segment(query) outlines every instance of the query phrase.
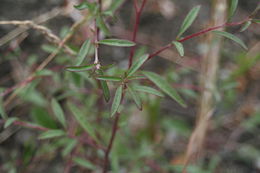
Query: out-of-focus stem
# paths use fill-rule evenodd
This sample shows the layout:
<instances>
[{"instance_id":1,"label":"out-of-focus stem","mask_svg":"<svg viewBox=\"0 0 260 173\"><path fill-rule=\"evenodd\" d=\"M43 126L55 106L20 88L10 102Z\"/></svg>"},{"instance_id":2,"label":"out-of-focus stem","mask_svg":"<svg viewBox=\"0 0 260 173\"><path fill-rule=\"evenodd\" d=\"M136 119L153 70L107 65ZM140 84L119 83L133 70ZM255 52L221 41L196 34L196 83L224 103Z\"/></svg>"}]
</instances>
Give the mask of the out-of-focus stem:
<instances>
[{"instance_id":1,"label":"out-of-focus stem","mask_svg":"<svg viewBox=\"0 0 260 173\"><path fill-rule=\"evenodd\" d=\"M197 121L196 126L190 138L186 153L184 165L183 173L186 173L186 168L189 163L194 162L198 159L203 147L204 141L206 137L206 134L210 119L213 113L214 109L214 94L216 87L217 71L218 73L220 53L222 38L216 37L212 34L209 34L206 41L206 45L209 45L203 56L202 64L201 65L201 69L200 88L202 88L199 103L199 107L197 117ZM212 0L213 5L212 22L210 22L214 25L218 25L220 26L210 28L197 33L178 41L184 41L196 36L206 33L213 30L222 28L222 31L224 26L228 26L239 25L243 23L244 21L239 22L235 23L230 23L219 25L219 24L224 22L226 19L227 0Z\"/></svg>"}]
</instances>

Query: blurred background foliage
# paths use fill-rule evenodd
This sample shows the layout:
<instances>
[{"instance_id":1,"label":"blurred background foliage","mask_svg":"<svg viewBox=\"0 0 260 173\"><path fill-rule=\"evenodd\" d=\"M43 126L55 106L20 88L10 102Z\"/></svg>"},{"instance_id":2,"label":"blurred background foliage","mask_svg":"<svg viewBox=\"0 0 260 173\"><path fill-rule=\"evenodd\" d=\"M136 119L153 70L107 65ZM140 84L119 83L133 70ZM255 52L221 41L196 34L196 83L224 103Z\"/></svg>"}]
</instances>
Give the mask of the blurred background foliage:
<instances>
[{"instance_id":1,"label":"blurred background foliage","mask_svg":"<svg viewBox=\"0 0 260 173\"><path fill-rule=\"evenodd\" d=\"M111 102L105 103L97 82L89 77L89 72L68 72L63 69L76 63L76 59L67 53L61 52L38 76L23 87L18 87L13 91L18 96L5 107L4 102L12 93L0 96L0 113L2 117L0 129L0 172L7 173L29 172L38 173L47 172L51 173L64 172L67 164L72 164L72 172L100 172L104 153L100 150L81 141L88 138L83 132L84 128L76 119L74 113L83 117L80 121L87 126L103 147L107 145L110 137L112 120L110 113ZM202 37L185 42L186 56L182 59L176 59L177 54L174 50L170 50L146 64L144 68L158 73L166 79L176 88L189 106L184 109L168 97L161 98L151 95L140 93L144 103L143 110L139 111L129 98L123 104L118 133L111 154L111 172L129 172L133 173L156 172L181 172L185 152L189 137L194 129L200 89L198 78L204 46ZM215 96L215 111L209 125L209 129L203 149L203 156L198 164L188 166L188 173L257 173L260 169L260 141L259 137L260 113L260 80L260 58L259 25L252 25L246 32L240 33L238 26L227 29L235 33L249 46L249 51L245 52L230 41L223 42ZM207 26L212 6L211 1L199 0L187 0L183 1L173 0L150 0L147 5L141 18L138 41L144 45L138 49L136 54L153 50L166 44L174 38L183 19L190 9L196 5L201 5L201 10L195 24L189 29L187 34L195 32ZM55 50L56 46L50 43L37 31L30 29L9 42L0 46L0 81L1 93L24 81L29 74L51 53ZM20 20L31 19L49 11L53 8L58 8L66 5L64 0L47 0L43 1L31 0L1 0L0 13L0 20ZM115 17L109 18L108 23L113 36L127 39L132 28L133 12L132 1L122 1L122 4L115 13ZM100 59L104 65L116 64L104 72L112 75L120 72L127 67L127 60L130 49L115 48L100 46ZM62 38L68 33L71 25L78 20L75 8L69 14L58 15L43 24ZM68 44L74 51L78 51L82 43L91 33L87 24L74 33L73 38ZM242 19L255 9L258 0L240 0L237 12L233 20ZM27 127L41 127L54 130L66 130L68 134L58 133L61 131L55 131L56 138L44 140L44 132L37 128L27 128L17 122L4 129L3 117L13 122L18 120L27 123ZM65 127L57 117L52 100L56 100L66 118ZM3 24L0 28L1 38L16 27ZM89 56L85 63L92 62L94 56ZM115 86L109 83L109 87L114 94ZM110 1L103 0L109 7Z\"/></svg>"}]
</instances>

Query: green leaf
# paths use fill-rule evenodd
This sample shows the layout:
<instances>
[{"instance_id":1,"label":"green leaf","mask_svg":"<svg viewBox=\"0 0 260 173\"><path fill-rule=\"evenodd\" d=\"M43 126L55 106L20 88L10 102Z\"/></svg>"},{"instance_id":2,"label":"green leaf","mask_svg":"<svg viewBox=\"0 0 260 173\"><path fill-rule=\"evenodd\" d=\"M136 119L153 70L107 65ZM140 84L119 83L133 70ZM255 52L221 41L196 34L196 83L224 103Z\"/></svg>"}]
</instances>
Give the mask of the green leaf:
<instances>
[{"instance_id":1,"label":"green leaf","mask_svg":"<svg viewBox=\"0 0 260 173\"><path fill-rule=\"evenodd\" d=\"M111 34L102 16L100 15L98 15L97 20L97 24L98 26L101 30L102 31L104 32L106 36L112 35Z\"/></svg>"},{"instance_id":2,"label":"green leaf","mask_svg":"<svg viewBox=\"0 0 260 173\"><path fill-rule=\"evenodd\" d=\"M247 46L243 43L243 41L234 35L223 31L213 31L214 33L232 40L237 43L242 47L247 50Z\"/></svg>"},{"instance_id":3,"label":"green leaf","mask_svg":"<svg viewBox=\"0 0 260 173\"><path fill-rule=\"evenodd\" d=\"M91 3L84 1L86 2L83 2L78 5L74 5L74 9L75 8L79 10L82 10L87 9L91 12L93 12L95 10L95 6L97 6L93 3Z\"/></svg>"},{"instance_id":4,"label":"green leaf","mask_svg":"<svg viewBox=\"0 0 260 173\"><path fill-rule=\"evenodd\" d=\"M260 19L253 19L252 22L255 23L260 23Z\"/></svg>"},{"instance_id":5,"label":"green leaf","mask_svg":"<svg viewBox=\"0 0 260 173\"><path fill-rule=\"evenodd\" d=\"M168 95L173 99L178 102L181 106L186 107L186 105L182 99L179 95L175 90L176 89L173 89L169 83L163 79L162 80L162 76L159 76L159 75L152 72L143 72L143 74L159 88L165 93Z\"/></svg>"},{"instance_id":6,"label":"green leaf","mask_svg":"<svg viewBox=\"0 0 260 173\"><path fill-rule=\"evenodd\" d=\"M162 93L159 91L153 88L147 86L143 86L137 85L133 87L133 89L140 92L144 92L158 96L163 97L164 97L163 93Z\"/></svg>"},{"instance_id":7,"label":"green leaf","mask_svg":"<svg viewBox=\"0 0 260 173\"><path fill-rule=\"evenodd\" d=\"M69 139L69 140L66 145L65 145L63 150L62 151L62 156L67 156L73 149L76 145L78 141L74 139Z\"/></svg>"},{"instance_id":8,"label":"green leaf","mask_svg":"<svg viewBox=\"0 0 260 173\"><path fill-rule=\"evenodd\" d=\"M127 40L117 39L103 39L105 40L100 40L98 43L100 44L112 46L125 47L130 47L135 46L135 43L131 41Z\"/></svg>"},{"instance_id":9,"label":"green leaf","mask_svg":"<svg viewBox=\"0 0 260 173\"><path fill-rule=\"evenodd\" d=\"M126 79L129 80L136 80L147 79L143 76L130 76Z\"/></svg>"},{"instance_id":10,"label":"green leaf","mask_svg":"<svg viewBox=\"0 0 260 173\"><path fill-rule=\"evenodd\" d=\"M124 1L125 0L113 0L113 2L112 2L110 7L109 7L108 11L112 11L110 12L114 13L116 9L117 9L121 6Z\"/></svg>"},{"instance_id":11,"label":"green leaf","mask_svg":"<svg viewBox=\"0 0 260 173\"><path fill-rule=\"evenodd\" d=\"M81 47L78 54L76 58L76 66L78 66L83 63L83 62L85 58L88 54L90 50L91 46L91 43L89 39L85 41Z\"/></svg>"},{"instance_id":12,"label":"green leaf","mask_svg":"<svg viewBox=\"0 0 260 173\"><path fill-rule=\"evenodd\" d=\"M3 119L7 119L8 117L6 113L5 112L3 101L3 96L1 95L5 92L4 91L1 87L0 90L0 117Z\"/></svg>"},{"instance_id":13,"label":"green leaf","mask_svg":"<svg viewBox=\"0 0 260 173\"><path fill-rule=\"evenodd\" d=\"M139 110L142 110L142 101L138 94L134 91L136 90L133 90L128 84L128 90L136 105Z\"/></svg>"},{"instance_id":14,"label":"green leaf","mask_svg":"<svg viewBox=\"0 0 260 173\"><path fill-rule=\"evenodd\" d=\"M97 76L96 79L106 81L120 82L122 80L121 77L111 76Z\"/></svg>"},{"instance_id":15,"label":"green leaf","mask_svg":"<svg viewBox=\"0 0 260 173\"><path fill-rule=\"evenodd\" d=\"M39 137L39 139L46 139L58 137L66 135L66 133L62 130L49 130L47 131L42 133Z\"/></svg>"},{"instance_id":16,"label":"green leaf","mask_svg":"<svg viewBox=\"0 0 260 173\"><path fill-rule=\"evenodd\" d=\"M19 119L15 117L11 117L13 118L9 118L5 121L4 128L5 128L9 127L11 124L17 120Z\"/></svg>"},{"instance_id":17,"label":"green leaf","mask_svg":"<svg viewBox=\"0 0 260 173\"><path fill-rule=\"evenodd\" d=\"M47 110L42 107L33 107L32 110L31 114L33 121L37 124L47 128L55 129L57 128L57 124L56 123L52 118L52 117Z\"/></svg>"},{"instance_id":18,"label":"green leaf","mask_svg":"<svg viewBox=\"0 0 260 173\"><path fill-rule=\"evenodd\" d=\"M110 91L106 81L102 81L102 79L100 82L103 93L103 95L107 103L110 99ZM103 71L102 70L98 70L98 74L103 75Z\"/></svg>"},{"instance_id":19,"label":"green leaf","mask_svg":"<svg viewBox=\"0 0 260 173\"><path fill-rule=\"evenodd\" d=\"M92 64L90 65L80 66L76 66L66 67L67 72L68 71L75 72L80 72L85 71L92 70L95 65L96 64Z\"/></svg>"},{"instance_id":20,"label":"green leaf","mask_svg":"<svg viewBox=\"0 0 260 173\"><path fill-rule=\"evenodd\" d=\"M53 98L51 101L52 111L53 109L54 114L59 121L63 126L64 127L66 127L66 121L63 110L62 109L59 103Z\"/></svg>"},{"instance_id":21,"label":"green leaf","mask_svg":"<svg viewBox=\"0 0 260 173\"><path fill-rule=\"evenodd\" d=\"M176 48L180 55L180 56L184 56L184 48L182 44L182 43L175 41L173 41L172 44L174 44Z\"/></svg>"},{"instance_id":22,"label":"green leaf","mask_svg":"<svg viewBox=\"0 0 260 173\"><path fill-rule=\"evenodd\" d=\"M98 139L96 137L94 131L91 125L87 120L85 115L83 115L81 111L76 107L75 106L74 104L68 103L68 106L70 110L73 114L75 118L80 125L90 136L96 140Z\"/></svg>"},{"instance_id":23,"label":"green leaf","mask_svg":"<svg viewBox=\"0 0 260 173\"><path fill-rule=\"evenodd\" d=\"M74 160L73 161L77 164L88 169L92 170L96 170L96 166L92 164L92 163L82 158L76 157L72 159Z\"/></svg>"},{"instance_id":24,"label":"green leaf","mask_svg":"<svg viewBox=\"0 0 260 173\"><path fill-rule=\"evenodd\" d=\"M248 27L253 23L250 21L246 21L248 22L245 22L240 30L240 32L242 32L248 29Z\"/></svg>"},{"instance_id":25,"label":"green leaf","mask_svg":"<svg viewBox=\"0 0 260 173\"><path fill-rule=\"evenodd\" d=\"M121 84L117 89L115 94L111 109L111 116L114 116L117 112L120 105L123 91L123 87Z\"/></svg>"},{"instance_id":26,"label":"green leaf","mask_svg":"<svg viewBox=\"0 0 260 173\"><path fill-rule=\"evenodd\" d=\"M147 59L150 57L148 56L150 55L146 54L142 56L136 61L134 63L131 67L127 72L126 78L127 77L131 76L147 61Z\"/></svg>"},{"instance_id":27,"label":"green leaf","mask_svg":"<svg viewBox=\"0 0 260 173\"><path fill-rule=\"evenodd\" d=\"M228 19L231 19L229 18L233 17L233 15L234 15L238 5L238 0L231 0L231 2L230 6Z\"/></svg>"},{"instance_id":28,"label":"green leaf","mask_svg":"<svg viewBox=\"0 0 260 173\"><path fill-rule=\"evenodd\" d=\"M178 38L190 27L196 18L200 9L200 6L197 6L193 8L188 14L184 20L184 21L181 26L180 30L177 37Z\"/></svg>"}]
</instances>

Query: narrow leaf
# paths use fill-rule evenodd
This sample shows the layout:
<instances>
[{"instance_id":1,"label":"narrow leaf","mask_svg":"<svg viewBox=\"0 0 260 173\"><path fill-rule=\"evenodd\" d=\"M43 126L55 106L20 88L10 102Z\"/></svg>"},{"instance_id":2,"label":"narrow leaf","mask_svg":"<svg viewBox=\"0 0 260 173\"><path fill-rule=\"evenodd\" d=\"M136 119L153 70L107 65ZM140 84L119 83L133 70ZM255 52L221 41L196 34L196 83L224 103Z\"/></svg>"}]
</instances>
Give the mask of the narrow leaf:
<instances>
[{"instance_id":1,"label":"narrow leaf","mask_svg":"<svg viewBox=\"0 0 260 173\"><path fill-rule=\"evenodd\" d=\"M111 109L111 116L114 116L117 112L121 102L122 94L123 90L123 86L121 84L117 89L115 94Z\"/></svg>"},{"instance_id":2,"label":"narrow leaf","mask_svg":"<svg viewBox=\"0 0 260 173\"><path fill-rule=\"evenodd\" d=\"M248 22L245 22L240 30L240 32L242 32L248 29L248 27L253 23L250 21L246 21Z\"/></svg>"},{"instance_id":3,"label":"narrow leaf","mask_svg":"<svg viewBox=\"0 0 260 173\"><path fill-rule=\"evenodd\" d=\"M39 139L46 139L58 137L66 135L66 133L62 130L49 130L47 131L42 133L39 137Z\"/></svg>"},{"instance_id":4,"label":"narrow leaf","mask_svg":"<svg viewBox=\"0 0 260 173\"><path fill-rule=\"evenodd\" d=\"M163 97L164 97L163 93L162 93L159 91L153 88L147 86L143 86L137 85L133 87L133 89L140 92L144 92L158 96Z\"/></svg>"},{"instance_id":5,"label":"narrow leaf","mask_svg":"<svg viewBox=\"0 0 260 173\"><path fill-rule=\"evenodd\" d=\"M101 79L100 83L103 93L103 95L107 103L110 99L110 91L106 81L102 81ZM103 71L102 70L98 70L98 74L103 75Z\"/></svg>"},{"instance_id":6,"label":"narrow leaf","mask_svg":"<svg viewBox=\"0 0 260 173\"><path fill-rule=\"evenodd\" d=\"M91 43L89 39L85 41L81 47L79 51L78 55L76 59L76 66L78 66L83 63L84 60L87 55L88 54L91 47Z\"/></svg>"},{"instance_id":7,"label":"narrow leaf","mask_svg":"<svg viewBox=\"0 0 260 173\"><path fill-rule=\"evenodd\" d=\"M82 10L87 9L91 12L93 12L95 8L96 5L94 3L90 3L85 1L86 2L83 2L78 5L74 5L74 9L75 8L79 10Z\"/></svg>"},{"instance_id":8,"label":"narrow leaf","mask_svg":"<svg viewBox=\"0 0 260 173\"><path fill-rule=\"evenodd\" d=\"M247 50L247 46L245 45L241 39L232 34L222 31L213 31L214 33L232 40L237 43L242 47Z\"/></svg>"},{"instance_id":9,"label":"narrow leaf","mask_svg":"<svg viewBox=\"0 0 260 173\"><path fill-rule=\"evenodd\" d=\"M238 0L231 0L231 2L230 6L228 19L232 18L234 15L238 5Z\"/></svg>"},{"instance_id":10,"label":"narrow leaf","mask_svg":"<svg viewBox=\"0 0 260 173\"><path fill-rule=\"evenodd\" d=\"M112 46L125 47L130 47L135 46L135 43L131 41L127 40L117 39L105 39L98 42L100 44Z\"/></svg>"},{"instance_id":11,"label":"narrow leaf","mask_svg":"<svg viewBox=\"0 0 260 173\"><path fill-rule=\"evenodd\" d=\"M182 43L175 41L173 41L172 44L174 44L176 48L180 55L180 56L184 56L184 48Z\"/></svg>"},{"instance_id":12,"label":"narrow leaf","mask_svg":"<svg viewBox=\"0 0 260 173\"><path fill-rule=\"evenodd\" d=\"M252 22L255 23L260 23L260 19L253 19Z\"/></svg>"},{"instance_id":13,"label":"narrow leaf","mask_svg":"<svg viewBox=\"0 0 260 173\"><path fill-rule=\"evenodd\" d=\"M142 110L142 101L140 97L135 91L136 90L133 90L129 85L128 88L127 88L136 105L139 110Z\"/></svg>"},{"instance_id":14,"label":"narrow leaf","mask_svg":"<svg viewBox=\"0 0 260 173\"><path fill-rule=\"evenodd\" d=\"M173 89L169 83L163 79L162 80L162 76L159 76L159 75L152 72L143 72L143 74L159 88L165 93L170 96L170 97L176 101L181 105L184 107L186 107L186 105L182 99L179 95L175 90L176 89Z\"/></svg>"},{"instance_id":15,"label":"narrow leaf","mask_svg":"<svg viewBox=\"0 0 260 173\"><path fill-rule=\"evenodd\" d=\"M80 125L90 136L96 140L98 139L96 137L94 131L91 125L87 120L85 115L83 115L81 111L77 108L73 105L75 104L68 103L68 106L70 110L73 114L75 118Z\"/></svg>"},{"instance_id":16,"label":"narrow leaf","mask_svg":"<svg viewBox=\"0 0 260 173\"><path fill-rule=\"evenodd\" d=\"M92 170L96 170L96 166L92 164L92 163L82 158L76 157L72 159L74 160L73 161L77 164L88 169Z\"/></svg>"},{"instance_id":17,"label":"narrow leaf","mask_svg":"<svg viewBox=\"0 0 260 173\"><path fill-rule=\"evenodd\" d=\"M70 152L71 154L71 152L76 145L78 141L74 139L69 139L69 140L66 145L65 145L63 150L62 151L62 156L67 156Z\"/></svg>"},{"instance_id":18,"label":"narrow leaf","mask_svg":"<svg viewBox=\"0 0 260 173\"><path fill-rule=\"evenodd\" d=\"M96 79L105 81L109 81L120 82L122 79L120 77L112 76L97 76Z\"/></svg>"},{"instance_id":19,"label":"narrow leaf","mask_svg":"<svg viewBox=\"0 0 260 173\"><path fill-rule=\"evenodd\" d=\"M11 117L13 118L8 118L5 123L4 126L4 128L6 128L10 126L11 124L17 120L19 119L15 117Z\"/></svg>"},{"instance_id":20,"label":"narrow leaf","mask_svg":"<svg viewBox=\"0 0 260 173\"><path fill-rule=\"evenodd\" d=\"M178 38L190 27L196 18L200 9L200 6L197 6L193 8L188 14L184 20L184 21L181 26L180 30L177 37Z\"/></svg>"},{"instance_id":21,"label":"narrow leaf","mask_svg":"<svg viewBox=\"0 0 260 173\"><path fill-rule=\"evenodd\" d=\"M142 56L136 61L134 63L128 71L126 77L132 76L146 61L149 57L149 56L150 55L146 54Z\"/></svg>"},{"instance_id":22,"label":"narrow leaf","mask_svg":"<svg viewBox=\"0 0 260 173\"><path fill-rule=\"evenodd\" d=\"M78 5L74 5L74 8L79 9L77 10L82 10L88 8L88 7L87 3L84 2Z\"/></svg>"},{"instance_id":23,"label":"narrow leaf","mask_svg":"<svg viewBox=\"0 0 260 173\"><path fill-rule=\"evenodd\" d=\"M59 103L53 98L51 101L52 111L53 109L54 114L59 121L63 126L64 127L66 127L66 121L63 110L62 109Z\"/></svg>"},{"instance_id":24,"label":"narrow leaf","mask_svg":"<svg viewBox=\"0 0 260 173\"><path fill-rule=\"evenodd\" d=\"M5 112L3 101L3 96L2 95L4 92L4 90L0 88L0 117L3 119L7 119L8 117L6 113Z\"/></svg>"},{"instance_id":25,"label":"narrow leaf","mask_svg":"<svg viewBox=\"0 0 260 173\"><path fill-rule=\"evenodd\" d=\"M130 76L126 79L129 80L138 80L147 79L143 76Z\"/></svg>"},{"instance_id":26,"label":"narrow leaf","mask_svg":"<svg viewBox=\"0 0 260 173\"><path fill-rule=\"evenodd\" d=\"M100 15L98 15L97 20L97 24L98 26L101 30L102 31L104 32L106 36L112 35L111 34L102 16Z\"/></svg>"},{"instance_id":27,"label":"narrow leaf","mask_svg":"<svg viewBox=\"0 0 260 173\"><path fill-rule=\"evenodd\" d=\"M96 64L92 64L90 65L80 66L76 66L66 67L67 72L68 71L75 72L80 72L90 70L92 70L95 65Z\"/></svg>"}]
</instances>

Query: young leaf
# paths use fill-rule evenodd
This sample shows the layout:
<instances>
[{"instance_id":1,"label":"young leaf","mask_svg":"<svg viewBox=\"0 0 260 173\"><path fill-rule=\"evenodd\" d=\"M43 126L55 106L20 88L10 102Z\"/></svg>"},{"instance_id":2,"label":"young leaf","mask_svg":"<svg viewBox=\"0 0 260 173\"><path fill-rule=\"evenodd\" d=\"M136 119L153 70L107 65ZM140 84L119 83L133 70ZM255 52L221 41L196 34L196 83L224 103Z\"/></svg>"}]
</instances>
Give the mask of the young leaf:
<instances>
[{"instance_id":1,"label":"young leaf","mask_svg":"<svg viewBox=\"0 0 260 173\"><path fill-rule=\"evenodd\" d=\"M260 19L253 19L252 22L255 23L260 23Z\"/></svg>"},{"instance_id":2,"label":"young leaf","mask_svg":"<svg viewBox=\"0 0 260 173\"><path fill-rule=\"evenodd\" d=\"M175 41L173 41L172 44L174 44L176 48L180 55L180 56L184 56L184 48L182 44L182 43Z\"/></svg>"},{"instance_id":3,"label":"young leaf","mask_svg":"<svg viewBox=\"0 0 260 173\"><path fill-rule=\"evenodd\" d=\"M133 87L133 89L140 92L144 92L155 95L162 97L164 97L163 93L162 93L159 91L153 88L147 86L143 86L137 85Z\"/></svg>"},{"instance_id":4,"label":"young leaf","mask_svg":"<svg viewBox=\"0 0 260 173\"><path fill-rule=\"evenodd\" d=\"M132 76L144 63L149 57L149 56L150 55L146 54L142 56L136 61L134 63L128 71L126 77Z\"/></svg>"},{"instance_id":5,"label":"young leaf","mask_svg":"<svg viewBox=\"0 0 260 173\"><path fill-rule=\"evenodd\" d=\"M66 145L65 147L64 145L64 149L62 151L62 156L67 156L73 149L76 145L78 141L74 139L67 139L69 140Z\"/></svg>"},{"instance_id":6,"label":"young leaf","mask_svg":"<svg viewBox=\"0 0 260 173\"><path fill-rule=\"evenodd\" d=\"M245 22L240 30L240 32L242 32L248 29L248 27L253 23L250 21L246 21L248 22Z\"/></svg>"},{"instance_id":7,"label":"young leaf","mask_svg":"<svg viewBox=\"0 0 260 173\"><path fill-rule=\"evenodd\" d=\"M127 88L136 105L139 110L142 110L142 101L138 94L134 91L136 90L133 90L129 85L128 88Z\"/></svg>"},{"instance_id":8,"label":"young leaf","mask_svg":"<svg viewBox=\"0 0 260 173\"><path fill-rule=\"evenodd\" d=\"M96 5L94 3L90 3L86 1L84 2L83 2L78 5L74 5L74 9L75 8L79 10L82 10L87 9L91 12L93 12L95 8Z\"/></svg>"},{"instance_id":9,"label":"young leaf","mask_svg":"<svg viewBox=\"0 0 260 173\"><path fill-rule=\"evenodd\" d=\"M112 35L111 34L102 16L100 15L98 15L97 19L97 23L98 27L105 33L106 36Z\"/></svg>"},{"instance_id":10,"label":"young leaf","mask_svg":"<svg viewBox=\"0 0 260 173\"><path fill-rule=\"evenodd\" d=\"M76 157L72 159L74 160L73 161L77 164L88 169L92 170L96 170L96 166L92 164L92 163L82 158Z\"/></svg>"},{"instance_id":11,"label":"young leaf","mask_svg":"<svg viewBox=\"0 0 260 173\"><path fill-rule=\"evenodd\" d=\"M124 1L125 0L113 0L108 10L109 11L111 11L111 13L115 13L113 12L120 7Z\"/></svg>"},{"instance_id":12,"label":"young leaf","mask_svg":"<svg viewBox=\"0 0 260 173\"><path fill-rule=\"evenodd\" d=\"M117 39L103 39L105 40L100 40L98 43L100 44L112 46L125 47L130 47L135 46L135 43L131 41L127 40Z\"/></svg>"},{"instance_id":13,"label":"young leaf","mask_svg":"<svg viewBox=\"0 0 260 173\"><path fill-rule=\"evenodd\" d=\"M54 114L59 121L63 126L64 127L66 127L66 121L63 110L62 109L59 103L53 98L51 101L52 111L53 109Z\"/></svg>"},{"instance_id":14,"label":"young leaf","mask_svg":"<svg viewBox=\"0 0 260 173\"><path fill-rule=\"evenodd\" d=\"M11 124L17 120L19 119L15 117L11 117L13 118L8 118L5 123L4 126L4 128L6 128L10 126Z\"/></svg>"},{"instance_id":15,"label":"young leaf","mask_svg":"<svg viewBox=\"0 0 260 173\"><path fill-rule=\"evenodd\" d=\"M105 81L109 81L120 82L122 79L120 77L112 76L97 76L96 79Z\"/></svg>"},{"instance_id":16,"label":"young leaf","mask_svg":"<svg viewBox=\"0 0 260 173\"><path fill-rule=\"evenodd\" d=\"M232 40L237 43L242 47L247 50L247 46L243 43L243 41L234 35L223 31L213 31L214 33Z\"/></svg>"},{"instance_id":17,"label":"young leaf","mask_svg":"<svg viewBox=\"0 0 260 173\"><path fill-rule=\"evenodd\" d=\"M100 83L103 93L103 95L107 103L110 99L110 90L109 89L106 81L102 81L101 79ZM103 75L103 71L102 70L98 70L98 74L101 75Z\"/></svg>"},{"instance_id":18,"label":"young leaf","mask_svg":"<svg viewBox=\"0 0 260 173\"><path fill-rule=\"evenodd\" d=\"M165 93L171 97L173 99L178 102L181 106L186 107L186 105L182 99L176 91L172 88L170 84L163 79L162 78L162 77L157 74L156 74L152 72L143 72L143 74L159 88Z\"/></svg>"},{"instance_id":19,"label":"young leaf","mask_svg":"<svg viewBox=\"0 0 260 173\"><path fill-rule=\"evenodd\" d=\"M85 58L89 52L91 45L91 43L89 39L85 41L81 47L79 51L78 55L76 59L76 66L78 66L83 63L83 62Z\"/></svg>"},{"instance_id":20,"label":"young leaf","mask_svg":"<svg viewBox=\"0 0 260 173\"><path fill-rule=\"evenodd\" d=\"M120 105L123 91L123 87L121 84L117 89L115 94L111 109L111 116L114 116L117 112Z\"/></svg>"},{"instance_id":21,"label":"young leaf","mask_svg":"<svg viewBox=\"0 0 260 173\"><path fill-rule=\"evenodd\" d=\"M184 20L184 21L181 26L180 30L177 37L178 38L190 27L196 18L200 9L200 6L197 6L193 8L188 14Z\"/></svg>"},{"instance_id":22,"label":"young leaf","mask_svg":"<svg viewBox=\"0 0 260 173\"><path fill-rule=\"evenodd\" d=\"M129 80L136 80L147 79L143 76L130 76L126 79Z\"/></svg>"},{"instance_id":23,"label":"young leaf","mask_svg":"<svg viewBox=\"0 0 260 173\"><path fill-rule=\"evenodd\" d=\"M97 140L96 136L95 135L94 131L90 123L87 121L86 116L84 116L80 110L73 105L75 104L68 103L68 106L70 110L73 114L75 118L80 125L93 139Z\"/></svg>"},{"instance_id":24,"label":"young leaf","mask_svg":"<svg viewBox=\"0 0 260 173\"><path fill-rule=\"evenodd\" d=\"M92 64L90 65L80 66L76 66L66 67L67 72L68 71L75 72L80 72L90 70L92 70L95 65L96 64Z\"/></svg>"},{"instance_id":25,"label":"young leaf","mask_svg":"<svg viewBox=\"0 0 260 173\"><path fill-rule=\"evenodd\" d=\"M231 2L230 6L228 19L231 19L229 18L233 17L233 15L234 15L238 5L238 0L231 0Z\"/></svg>"},{"instance_id":26,"label":"young leaf","mask_svg":"<svg viewBox=\"0 0 260 173\"><path fill-rule=\"evenodd\" d=\"M47 139L51 138L58 137L66 135L66 133L62 130L49 130L47 131L42 133L39 137L39 139Z\"/></svg>"},{"instance_id":27,"label":"young leaf","mask_svg":"<svg viewBox=\"0 0 260 173\"><path fill-rule=\"evenodd\" d=\"M7 119L8 117L6 113L5 112L4 106L3 103L3 96L1 96L1 95L4 91L4 90L0 88L0 116L2 119Z\"/></svg>"}]
</instances>

